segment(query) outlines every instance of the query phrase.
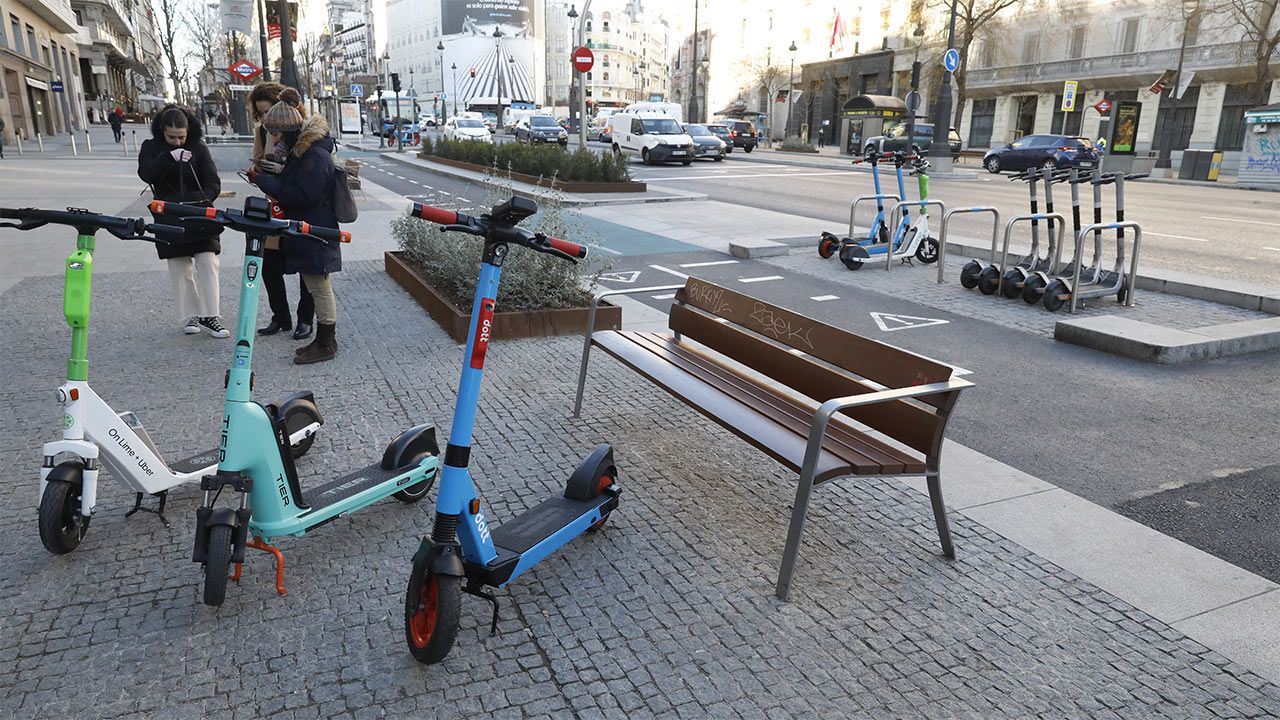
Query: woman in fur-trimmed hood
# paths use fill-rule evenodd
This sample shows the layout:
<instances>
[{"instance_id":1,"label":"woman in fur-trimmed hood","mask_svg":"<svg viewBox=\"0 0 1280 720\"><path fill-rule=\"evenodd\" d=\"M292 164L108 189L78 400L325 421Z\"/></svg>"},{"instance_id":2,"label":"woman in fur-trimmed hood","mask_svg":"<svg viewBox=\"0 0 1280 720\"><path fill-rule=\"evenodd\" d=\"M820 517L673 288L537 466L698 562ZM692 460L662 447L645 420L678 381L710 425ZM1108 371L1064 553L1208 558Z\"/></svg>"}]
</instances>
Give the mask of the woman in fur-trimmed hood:
<instances>
[{"instance_id":1,"label":"woman in fur-trimmed hood","mask_svg":"<svg viewBox=\"0 0 1280 720\"><path fill-rule=\"evenodd\" d=\"M301 103L300 95L292 88L285 88L279 100L262 118L262 124L268 133L268 148L277 161L283 161L283 167L277 175L258 170L249 175L251 181L278 204L285 217L323 227L339 228L334 208L333 187L335 168L332 156L334 144L327 121L317 114L304 119L297 108ZM335 334L336 303L328 275L341 269L341 244L307 239L281 238L285 274L300 273L314 300L317 323L315 341L298 351L294 361L303 364L333 359L337 349Z\"/></svg>"}]
</instances>

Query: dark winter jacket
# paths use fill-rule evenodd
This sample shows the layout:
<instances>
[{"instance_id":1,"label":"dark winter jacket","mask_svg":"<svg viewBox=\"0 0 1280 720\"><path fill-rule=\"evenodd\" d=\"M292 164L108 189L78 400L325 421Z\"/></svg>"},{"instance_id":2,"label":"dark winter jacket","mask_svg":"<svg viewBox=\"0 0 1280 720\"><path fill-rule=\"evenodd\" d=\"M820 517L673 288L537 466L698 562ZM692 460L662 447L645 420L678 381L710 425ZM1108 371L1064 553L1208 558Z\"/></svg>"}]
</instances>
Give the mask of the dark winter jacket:
<instances>
[{"instance_id":1,"label":"dark winter jacket","mask_svg":"<svg viewBox=\"0 0 1280 720\"><path fill-rule=\"evenodd\" d=\"M218 198L221 190L220 178L208 147L203 142L200 122L194 114L189 113L187 139L182 147L193 154L188 162L177 162L170 153L176 149L165 141L163 128L159 127L160 115L152 122L152 138L143 142L138 156L138 176L151 186L154 198L159 200L209 206ZM220 227L200 227L184 226L180 219L167 215L154 214L157 223L183 226L187 228L182 241L169 244L155 244L161 259L191 256L201 252L220 252Z\"/></svg>"},{"instance_id":2,"label":"dark winter jacket","mask_svg":"<svg viewBox=\"0 0 1280 720\"><path fill-rule=\"evenodd\" d=\"M115 128L119 127L123 124L123 119L122 115L113 111L108 114L108 124Z\"/></svg>"},{"instance_id":3,"label":"dark winter jacket","mask_svg":"<svg viewBox=\"0 0 1280 720\"><path fill-rule=\"evenodd\" d=\"M328 122L320 115L311 115L305 122L280 174L257 173L254 183L267 195L277 201L286 218L324 227L337 228L338 224L333 207L333 187L335 168L332 154L334 146ZM284 269L285 273L326 274L341 270L341 252L339 243L329 243L306 239L281 238L281 249L284 254Z\"/></svg>"}]
</instances>

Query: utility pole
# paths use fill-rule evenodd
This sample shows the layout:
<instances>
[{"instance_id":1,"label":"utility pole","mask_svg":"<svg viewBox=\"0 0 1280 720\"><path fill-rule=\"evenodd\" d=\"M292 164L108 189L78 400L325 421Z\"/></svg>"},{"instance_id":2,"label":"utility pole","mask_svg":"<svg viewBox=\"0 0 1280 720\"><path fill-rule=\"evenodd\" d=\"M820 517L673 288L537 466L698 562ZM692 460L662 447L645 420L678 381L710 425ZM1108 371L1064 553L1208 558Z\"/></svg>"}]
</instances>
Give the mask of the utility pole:
<instances>
[{"instance_id":1,"label":"utility pole","mask_svg":"<svg viewBox=\"0 0 1280 720\"><path fill-rule=\"evenodd\" d=\"M495 133L500 132L503 127L503 104L502 100L503 92L503 81L501 45L500 42L503 35L500 28L496 24L493 35L495 42L495 52L496 56L495 65L495 72L497 75L497 105Z\"/></svg>"},{"instance_id":2,"label":"utility pole","mask_svg":"<svg viewBox=\"0 0 1280 720\"><path fill-rule=\"evenodd\" d=\"M691 89L689 98L689 122L698 122L699 117L698 110L697 86L699 61L698 60L698 13L700 0L694 0L694 20L693 35L692 56L691 60L692 66L692 76Z\"/></svg>"},{"instance_id":3,"label":"utility pole","mask_svg":"<svg viewBox=\"0 0 1280 720\"><path fill-rule=\"evenodd\" d=\"M257 10L260 29L259 37L262 62L262 79L267 82L271 81L271 75L267 44L267 30L264 9L264 4L265 0L255 0L255 5Z\"/></svg>"},{"instance_id":4,"label":"utility pole","mask_svg":"<svg viewBox=\"0 0 1280 720\"><path fill-rule=\"evenodd\" d=\"M936 171L943 173L952 171L952 162L948 144L952 110L952 71L946 70L939 90L936 114L934 120L934 133L929 154L931 163ZM952 0L947 41L947 50L953 49L956 15L956 0Z\"/></svg>"},{"instance_id":5,"label":"utility pole","mask_svg":"<svg viewBox=\"0 0 1280 720\"><path fill-rule=\"evenodd\" d=\"M288 87L299 88L299 83L294 56L291 21L289 14L289 4L287 0L277 0L277 6L280 17L281 39L281 82Z\"/></svg>"}]
</instances>

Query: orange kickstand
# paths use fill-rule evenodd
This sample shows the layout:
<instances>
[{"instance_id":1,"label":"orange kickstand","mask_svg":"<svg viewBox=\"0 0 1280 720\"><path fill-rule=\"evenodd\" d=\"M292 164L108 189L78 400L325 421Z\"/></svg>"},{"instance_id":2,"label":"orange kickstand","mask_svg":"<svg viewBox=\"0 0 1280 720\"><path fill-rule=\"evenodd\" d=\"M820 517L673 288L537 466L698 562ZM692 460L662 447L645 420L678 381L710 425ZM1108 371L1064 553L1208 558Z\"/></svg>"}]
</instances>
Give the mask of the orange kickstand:
<instances>
[{"instance_id":1,"label":"orange kickstand","mask_svg":"<svg viewBox=\"0 0 1280 720\"><path fill-rule=\"evenodd\" d=\"M242 571L242 567L243 563L235 563L235 570L233 575L228 578L234 581L239 581L241 577Z\"/></svg>"},{"instance_id":2,"label":"orange kickstand","mask_svg":"<svg viewBox=\"0 0 1280 720\"><path fill-rule=\"evenodd\" d=\"M277 592L281 595L286 594L286 589L283 582L284 572L284 560L282 552L277 548L268 544L259 537L255 537L246 543L246 547L268 552L274 555L276 563L276 586Z\"/></svg>"}]
</instances>

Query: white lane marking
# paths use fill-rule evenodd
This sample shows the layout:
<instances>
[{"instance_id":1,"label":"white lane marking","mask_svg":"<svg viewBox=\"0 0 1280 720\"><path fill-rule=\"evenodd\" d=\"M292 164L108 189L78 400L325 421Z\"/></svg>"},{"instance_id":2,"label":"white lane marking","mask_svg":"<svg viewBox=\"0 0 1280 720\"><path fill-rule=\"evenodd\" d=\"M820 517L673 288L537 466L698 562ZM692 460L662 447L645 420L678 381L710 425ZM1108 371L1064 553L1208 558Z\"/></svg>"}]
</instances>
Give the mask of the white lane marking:
<instances>
[{"instance_id":1,"label":"white lane marking","mask_svg":"<svg viewBox=\"0 0 1280 720\"><path fill-rule=\"evenodd\" d=\"M661 300L672 299L676 296L673 292L669 294L662 294L650 296L654 299Z\"/></svg>"},{"instance_id":2,"label":"white lane marking","mask_svg":"<svg viewBox=\"0 0 1280 720\"><path fill-rule=\"evenodd\" d=\"M1204 219L1217 220L1229 222L1233 222L1262 225L1276 227L1280 227L1280 223L1258 221L1227 217L1207 216L1200 216Z\"/></svg>"},{"instance_id":3,"label":"white lane marking","mask_svg":"<svg viewBox=\"0 0 1280 720\"><path fill-rule=\"evenodd\" d=\"M765 276L749 278L738 278L738 282L745 283L753 283L783 279L783 276L771 275L773 276Z\"/></svg>"},{"instance_id":4,"label":"white lane marking","mask_svg":"<svg viewBox=\"0 0 1280 720\"><path fill-rule=\"evenodd\" d=\"M919 327L925 327L935 325L948 324L949 320L925 318L921 317L895 314L875 312L870 312L871 317L882 331L888 332ZM890 327L891 322L894 326Z\"/></svg>"},{"instance_id":5,"label":"white lane marking","mask_svg":"<svg viewBox=\"0 0 1280 720\"><path fill-rule=\"evenodd\" d=\"M415 180L410 180L408 181L416 185L420 185L422 184Z\"/></svg>"},{"instance_id":6,"label":"white lane marking","mask_svg":"<svg viewBox=\"0 0 1280 720\"><path fill-rule=\"evenodd\" d=\"M624 254L620 251L600 245L592 244L587 245L592 248L596 249L613 254L618 255Z\"/></svg>"},{"instance_id":7,"label":"white lane marking","mask_svg":"<svg viewBox=\"0 0 1280 720\"><path fill-rule=\"evenodd\" d=\"M1262 249L1270 251L1280 252L1280 247L1277 247L1263 246Z\"/></svg>"},{"instance_id":8,"label":"white lane marking","mask_svg":"<svg viewBox=\"0 0 1280 720\"><path fill-rule=\"evenodd\" d=\"M685 279L689 278L689 275L658 265L651 265L648 267Z\"/></svg>"},{"instance_id":9,"label":"white lane marking","mask_svg":"<svg viewBox=\"0 0 1280 720\"><path fill-rule=\"evenodd\" d=\"M405 180L407 178L403 177L405 176L395 175L396 178L401 180Z\"/></svg>"},{"instance_id":10,"label":"white lane marking","mask_svg":"<svg viewBox=\"0 0 1280 720\"><path fill-rule=\"evenodd\" d=\"M812 177L842 175L851 176L856 175L861 176L861 174L848 171L838 172L796 173L773 173L722 175L697 175L662 177L644 177L638 178L650 182L685 180L730 179L776 177Z\"/></svg>"},{"instance_id":11,"label":"white lane marking","mask_svg":"<svg viewBox=\"0 0 1280 720\"><path fill-rule=\"evenodd\" d=\"M739 263L737 260L722 260L720 261L713 261L692 263L680 264L679 267L686 268L694 268L733 264Z\"/></svg>"},{"instance_id":12,"label":"white lane marking","mask_svg":"<svg viewBox=\"0 0 1280 720\"><path fill-rule=\"evenodd\" d=\"M448 196L452 194L446 191L440 190L439 189L440 194Z\"/></svg>"},{"instance_id":13,"label":"white lane marking","mask_svg":"<svg viewBox=\"0 0 1280 720\"><path fill-rule=\"evenodd\" d=\"M815 296L810 298L812 301L821 302L836 300L840 297L833 295L823 295L821 296Z\"/></svg>"},{"instance_id":14,"label":"white lane marking","mask_svg":"<svg viewBox=\"0 0 1280 720\"><path fill-rule=\"evenodd\" d=\"M1199 242L1207 242L1210 240L1203 238L1193 237L1148 231L1144 231L1143 235L1152 235Z\"/></svg>"},{"instance_id":15,"label":"white lane marking","mask_svg":"<svg viewBox=\"0 0 1280 720\"><path fill-rule=\"evenodd\" d=\"M601 282L634 283L643 271L618 271L620 272L602 273L599 278Z\"/></svg>"}]
</instances>

